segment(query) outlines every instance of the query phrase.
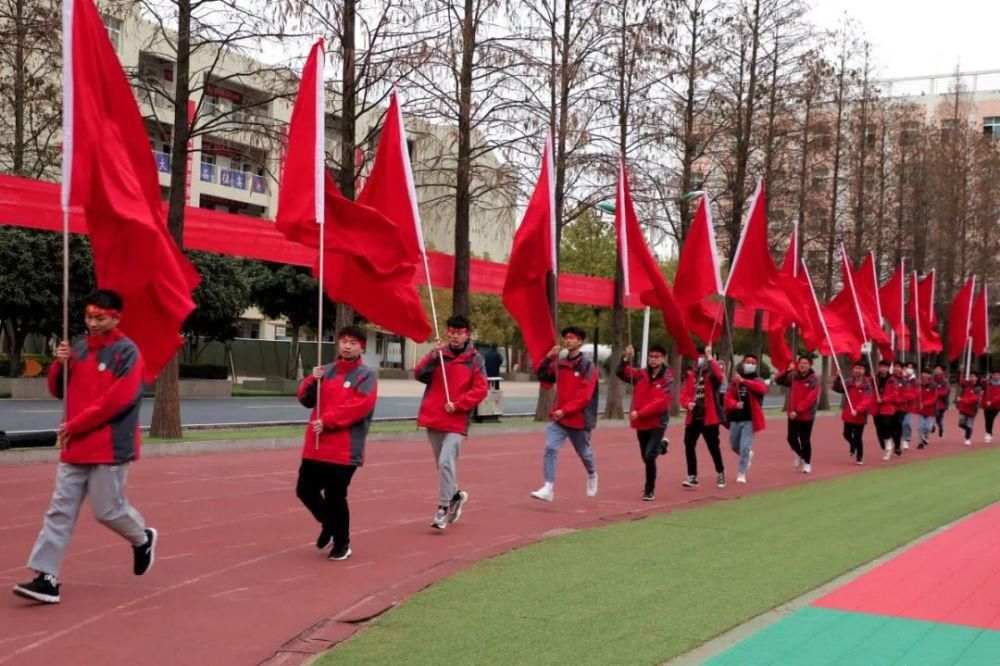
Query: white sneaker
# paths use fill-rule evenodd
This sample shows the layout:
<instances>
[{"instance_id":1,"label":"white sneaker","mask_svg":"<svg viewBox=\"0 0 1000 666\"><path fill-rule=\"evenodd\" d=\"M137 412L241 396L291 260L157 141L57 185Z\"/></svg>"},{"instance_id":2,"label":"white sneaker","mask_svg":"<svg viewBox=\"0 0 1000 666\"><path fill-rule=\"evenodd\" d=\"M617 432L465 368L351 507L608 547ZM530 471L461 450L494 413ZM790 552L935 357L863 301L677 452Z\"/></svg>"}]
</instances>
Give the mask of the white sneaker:
<instances>
[{"instance_id":1,"label":"white sneaker","mask_svg":"<svg viewBox=\"0 0 1000 666\"><path fill-rule=\"evenodd\" d=\"M984 439L984 443L986 444L990 444L992 440L992 435L990 434L986 434Z\"/></svg>"},{"instance_id":2,"label":"white sneaker","mask_svg":"<svg viewBox=\"0 0 1000 666\"><path fill-rule=\"evenodd\" d=\"M902 443L902 447L901 445L902 450L908 450L909 448L909 444L910 444L908 440L904 440Z\"/></svg>"},{"instance_id":3,"label":"white sneaker","mask_svg":"<svg viewBox=\"0 0 1000 666\"><path fill-rule=\"evenodd\" d=\"M589 497L593 497L597 495L598 489L598 475L595 473L588 477L586 488L586 495Z\"/></svg>"},{"instance_id":4,"label":"white sneaker","mask_svg":"<svg viewBox=\"0 0 1000 666\"><path fill-rule=\"evenodd\" d=\"M891 441L886 441L885 444L886 447L883 454L883 460L886 461L890 460L893 450Z\"/></svg>"},{"instance_id":5,"label":"white sneaker","mask_svg":"<svg viewBox=\"0 0 1000 666\"><path fill-rule=\"evenodd\" d=\"M738 474L736 478L736 483L743 484L747 482L745 474Z\"/></svg>"},{"instance_id":6,"label":"white sneaker","mask_svg":"<svg viewBox=\"0 0 1000 666\"><path fill-rule=\"evenodd\" d=\"M749 471L750 467L751 467L754 455L754 453L752 449L749 453L748 461L747 466L747 471Z\"/></svg>"},{"instance_id":7,"label":"white sneaker","mask_svg":"<svg viewBox=\"0 0 1000 666\"><path fill-rule=\"evenodd\" d=\"M797 469L803 464L803 459L799 456L795 456L793 463L794 468Z\"/></svg>"},{"instance_id":8,"label":"white sneaker","mask_svg":"<svg viewBox=\"0 0 1000 666\"><path fill-rule=\"evenodd\" d=\"M544 486L535 491L531 492L531 496L536 499L548 502L552 502L554 499L554 490L552 486L544 485Z\"/></svg>"},{"instance_id":9,"label":"white sneaker","mask_svg":"<svg viewBox=\"0 0 1000 666\"><path fill-rule=\"evenodd\" d=\"M964 440L964 445L967 446L971 446L971 440L967 439Z\"/></svg>"},{"instance_id":10,"label":"white sneaker","mask_svg":"<svg viewBox=\"0 0 1000 666\"><path fill-rule=\"evenodd\" d=\"M802 467L802 473L807 474L811 473L811 464L805 463Z\"/></svg>"},{"instance_id":11,"label":"white sneaker","mask_svg":"<svg viewBox=\"0 0 1000 666\"><path fill-rule=\"evenodd\" d=\"M863 466L864 464L864 462L862 461L856 461L855 464L859 466Z\"/></svg>"}]
</instances>

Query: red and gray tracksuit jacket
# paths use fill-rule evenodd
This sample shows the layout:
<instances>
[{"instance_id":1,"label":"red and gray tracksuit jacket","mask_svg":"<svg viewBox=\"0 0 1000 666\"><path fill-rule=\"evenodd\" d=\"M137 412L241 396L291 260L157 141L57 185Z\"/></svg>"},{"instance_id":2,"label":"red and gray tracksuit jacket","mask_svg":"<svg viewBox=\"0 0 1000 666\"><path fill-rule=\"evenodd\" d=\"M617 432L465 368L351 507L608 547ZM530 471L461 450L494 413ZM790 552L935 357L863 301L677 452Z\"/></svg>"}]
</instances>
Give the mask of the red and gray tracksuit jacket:
<instances>
[{"instance_id":1,"label":"red and gray tracksuit jacket","mask_svg":"<svg viewBox=\"0 0 1000 666\"><path fill-rule=\"evenodd\" d=\"M554 383L557 388L555 402L550 411L550 415L561 409L564 415L558 422L562 426L573 429L592 430L596 425L599 394L598 388L599 376L597 368L591 360L581 352L574 357L567 357L559 360L557 370L553 370L553 360L545 356L538 368L537 375L543 387L550 388Z\"/></svg>"},{"instance_id":2,"label":"red and gray tracksuit jacket","mask_svg":"<svg viewBox=\"0 0 1000 666\"><path fill-rule=\"evenodd\" d=\"M649 430L667 427L669 416L670 399L673 383L673 374L664 364L655 375L649 368L643 369L632 368L625 359L621 359L615 373L621 380L634 385L631 410L638 412L638 417L629 423L632 428L638 430Z\"/></svg>"},{"instance_id":3,"label":"red and gray tracksuit jacket","mask_svg":"<svg viewBox=\"0 0 1000 666\"><path fill-rule=\"evenodd\" d=\"M60 455L60 462L74 464L121 464L138 459L140 452L139 414L143 391L142 375L144 368L142 358L136 345L117 329L105 335L90 335L73 345L68 363L68 397L66 401L66 428L68 439ZM54 397L63 398L62 362L53 362L49 369L47 386Z\"/></svg>"},{"instance_id":4,"label":"red and gray tracksuit jacket","mask_svg":"<svg viewBox=\"0 0 1000 666\"><path fill-rule=\"evenodd\" d=\"M983 410L996 411L1000 410L1000 385L994 385L988 382L987 382L985 386L982 403Z\"/></svg>"},{"instance_id":5,"label":"red and gray tracksuit jacket","mask_svg":"<svg viewBox=\"0 0 1000 666\"><path fill-rule=\"evenodd\" d=\"M937 388L932 380L926 384L919 384L918 404L916 413L923 417L935 417L937 412L938 397Z\"/></svg>"},{"instance_id":6,"label":"red and gray tracksuit jacket","mask_svg":"<svg viewBox=\"0 0 1000 666\"><path fill-rule=\"evenodd\" d=\"M695 412L698 407L691 410L688 406L701 400L703 405L703 425L708 426L715 426L720 424L724 417L721 397L719 390L723 381L723 374L717 362L711 358L706 365L696 370L688 370L680 396L680 401L687 411L685 424L690 426L695 420Z\"/></svg>"},{"instance_id":7,"label":"red and gray tracksuit jacket","mask_svg":"<svg viewBox=\"0 0 1000 666\"><path fill-rule=\"evenodd\" d=\"M897 401L901 399L898 390L897 378L888 373L884 378L877 374L874 381L877 382L878 390L877 405L873 415L884 416L891 416L895 414L898 409L897 405Z\"/></svg>"},{"instance_id":8,"label":"red and gray tracksuit jacket","mask_svg":"<svg viewBox=\"0 0 1000 666\"><path fill-rule=\"evenodd\" d=\"M753 433L764 430L766 426L766 421L763 409L763 399L767 392L768 386L763 380L741 377L740 385L731 380L724 396L724 407L729 413L729 421L734 422L733 413L739 410L738 403L742 401L749 406ZM747 389L741 401L740 389L741 385Z\"/></svg>"},{"instance_id":9,"label":"red and gray tracksuit jacket","mask_svg":"<svg viewBox=\"0 0 1000 666\"><path fill-rule=\"evenodd\" d=\"M919 379L904 377L897 378L897 388L900 400L897 401L897 411L903 411L907 413L918 413L920 404L920 384Z\"/></svg>"},{"instance_id":10,"label":"red and gray tracksuit jacket","mask_svg":"<svg viewBox=\"0 0 1000 666\"><path fill-rule=\"evenodd\" d=\"M779 373L774 379L777 384L791 388L788 404L789 419L792 412L796 413L795 421L811 421L815 418L819 394L819 381L814 371L810 368L804 376L799 371Z\"/></svg>"},{"instance_id":11,"label":"red and gray tracksuit jacket","mask_svg":"<svg viewBox=\"0 0 1000 666\"><path fill-rule=\"evenodd\" d=\"M455 350L448 346L440 353L435 350L426 355L416 366L414 372L415 378L426 385L418 415L418 426L433 430L467 435L473 410L487 396L488 390L484 359L468 341L463 349ZM441 370L441 355L444 359L445 375L447 379L448 392L456 410L449 414L445 409L447 398Z\"/></svg>"},{"instance_id":12,"label":"red and gray tracksuit jacket","mask_svg":"<svg viewBox=\"0 0 1000 666\"><path fill-rule=\"evenodd\" d=\"M832 388L835 392L848 395L850 399L850 405L845 397L842 403L841 418L843 422L858 425L864 425L867 420L867 414L874 400L872 385L868 378L862 377L859 381L852 376L844 380L839 376L835 378ZM852 415L851 410L852 405L856 414Z\"/></svg>"},{"instance_id":13,"label":"red and gray tracksuit jacket","mask_svg":"<svg viewBox=\"0 0 1000 666\"><path fill-rule=\"evenodd\" d=\"M310 424L317 419L323 421L324 429L317 438L311 426L306 429L302 454L304 459L357 467L363 464L366 437L370 426L377 398L377 376L374 370L362 364L360 357L352 361L341 359L323 366L319 407L321 414L317 414L317 380L310 375L303 380L297 394L300 404L311 409Z\"/></svg>"},{"instance_id":14,"label":"red and gray tracksuit jacket","mask_svg":"<svg viewBox=\"0 0 1000 666\"><path fill-rule=\"evenodd\" d=\"M938 399L937 406L939 410L947 410L949 406L950 394L950 385L948 379L943 375L940 377L932 377L931 381L935 388Z\"/></svg>"},{"instance_id":15,"label":"red and gray tracksuit jacket","mask_svg":"<svg viewBox=\"0 0 1000 666\"><path fill-rule=\"evenodd\" d=\"M960 414L970 417L976 417L983 394L983 389L980 384L969 381L960 381L961 391L957 403L958 410Z\"/></svg>"}]
</instances>

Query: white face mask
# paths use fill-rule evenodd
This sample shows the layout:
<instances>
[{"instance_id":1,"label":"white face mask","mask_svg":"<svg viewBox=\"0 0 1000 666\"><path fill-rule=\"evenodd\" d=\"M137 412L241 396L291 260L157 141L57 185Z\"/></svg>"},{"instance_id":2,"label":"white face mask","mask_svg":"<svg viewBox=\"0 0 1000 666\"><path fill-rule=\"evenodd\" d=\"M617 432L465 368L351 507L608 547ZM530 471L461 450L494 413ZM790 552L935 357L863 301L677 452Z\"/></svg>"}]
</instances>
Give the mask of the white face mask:
<instances>
[{"instance_id":1,"label":"white face mask","mask_svg":"<svg viewBox=\"0 0 1000 666\"><path fill-rule=\"evenodd\" d=\"M755 364L745 363L743 366L743 371L748 374L753 374L757 372L757 367Z\"/></svg>"},{"instance_id":2,"label":"white face mask","mask_svg":"<svg viewBox=\"0 0 1000 666\"><path fill-rule=\"evenodd\" d=\"M908 368L906 369L905 369L904 373L906 377L910 378L914 377L915 373L914 369Z\"/></svg>"},{"instance_id":3,"label":"white face mask","mask_svg":"<svg viewBox=\"0 0 1000 666\"><path fill-rule=\"evenodd\" d=\"M701 368L704 367L705 363L705 359L703 358L698 358L697 361L697 367Z\"/></svg>"}]
</instances>

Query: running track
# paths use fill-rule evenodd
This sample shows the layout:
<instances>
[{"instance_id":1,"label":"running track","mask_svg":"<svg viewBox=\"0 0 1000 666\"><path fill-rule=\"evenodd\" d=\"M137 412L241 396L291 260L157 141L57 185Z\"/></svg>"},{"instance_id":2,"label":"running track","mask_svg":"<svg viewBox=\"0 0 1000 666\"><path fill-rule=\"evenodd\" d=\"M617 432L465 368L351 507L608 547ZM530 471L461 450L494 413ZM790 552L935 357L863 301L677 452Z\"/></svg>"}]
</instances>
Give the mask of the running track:
<instances>
[{"instance_id":1,"label":"running track","mask_svg":"<svg viewBox=\"0 0 1000 666\"><path fill-rule=\"evenodd\" d=\"M910 450L901 460L882 464L869 425L867 467L856 467L847 455L839 418L820 418L814 432L814 473L809 477L793 471L781 421L772 421L755 443L756 455L748 486L735 485L736 457L724 446L730 486L717 490L707 451L699 444L702 487L695 491L682 490L683 456L679 425L667 430L674 442L668 456L660 459L660 480L656 502L641 502L642 468L632 430L613 426L599 427L593 436L601 484L598 498L585 498L583 470L571 447L562 449L556 503L544 504L527 495L540 484L542 433L478 436L465 444L459 468L461 483L472 495L461 522L441 534L427 527L435 505L436 476L428 446L422 441L370 443L366 465L356 474L351 491L353 557L345 562L329 562L313 546L317 527L293 494L299 456L298 449L149 458L132 467L129 498L161 535L155 568L142 578L132 576L130 547L96 523L84 507L62 573L62 605L32 605L6 592L0 595L0 664L207 663L217 664L298 663L356 631L363 622L424 587L479 560L561 532L747 494L965 450L958 439L952 411L950 435L925 451ZM0 467L0 583L8 588L30 577L23 566L52 492L53 464Z\"/></svg>"}]
</instances>

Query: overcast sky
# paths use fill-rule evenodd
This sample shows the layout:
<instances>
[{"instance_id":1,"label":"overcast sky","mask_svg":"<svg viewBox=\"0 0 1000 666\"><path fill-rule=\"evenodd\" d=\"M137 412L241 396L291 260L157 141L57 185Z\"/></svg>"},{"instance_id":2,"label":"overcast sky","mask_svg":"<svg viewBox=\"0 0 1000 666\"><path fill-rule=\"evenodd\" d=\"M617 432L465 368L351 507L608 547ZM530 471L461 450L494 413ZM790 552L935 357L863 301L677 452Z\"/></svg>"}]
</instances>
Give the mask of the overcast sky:
<instances>
[{"instance_id":1,"label":"overcast sky","mask_svg":"<svg viewBox=\"0 0 1000 666\"><path fill-rule=\"evenodd\" d=\"M963 71L1000 69L1000 51L998 44L997 4L983 0L813 0L812 16L815 23L824 27L835 28L845 11L861 23L869 39L875 47L877 59L882 67L880 78L947 73L952 72L958 61Z\"/></svg>"}]
</instances>

